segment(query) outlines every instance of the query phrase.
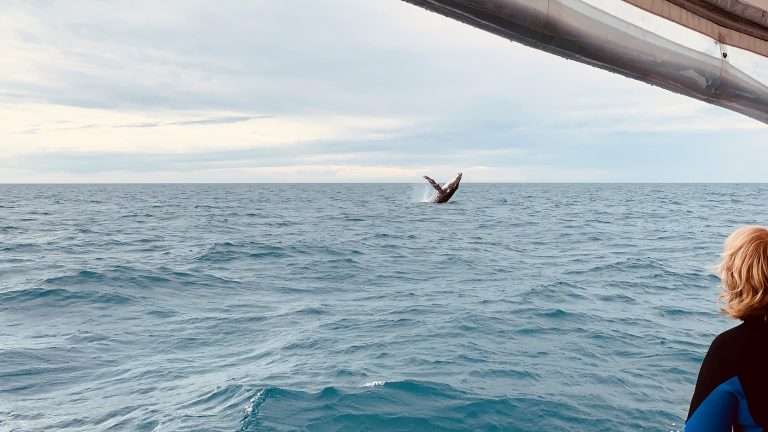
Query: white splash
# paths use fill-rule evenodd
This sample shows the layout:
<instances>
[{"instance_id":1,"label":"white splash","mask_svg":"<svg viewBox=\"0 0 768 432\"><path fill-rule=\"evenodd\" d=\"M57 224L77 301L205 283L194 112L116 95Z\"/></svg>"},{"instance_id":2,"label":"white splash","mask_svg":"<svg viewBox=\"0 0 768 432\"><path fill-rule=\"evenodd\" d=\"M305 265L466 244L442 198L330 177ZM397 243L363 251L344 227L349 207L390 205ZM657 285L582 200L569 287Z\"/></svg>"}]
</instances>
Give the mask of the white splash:
<instances>
[{"instance_id":1,"label":"white splash","mask_svg":"<svg viewBox=\"0 0 768 432\"><path fill-rule=\"evenodd\" d=\"M379 380L381 381L374 381L363 384L363 387L372 387L381 386L387 383L387 381Z\"/></svg>"},{"instance_id":2,"label":"white splash","mask_svg":"<svg viewBox=\"0 0 768 432\"><path fill-rule=\"evenodd\" d=\"M245 409L245 415L250 416L253 414L255 405L257 407L264 402L265 396L265 389L262 389L251 399Z\"/></svg>"},{"instance_id":3,"label":"white splash","mask_svg":"<svg viewBox=\"0 0 768 432\"><path fill-rule=\"evenodd\" d=\"M434 195L434 190L427 184L414 184L412 189L411 196L411 202L430 202Z\"/></svg>"}]
</instances>

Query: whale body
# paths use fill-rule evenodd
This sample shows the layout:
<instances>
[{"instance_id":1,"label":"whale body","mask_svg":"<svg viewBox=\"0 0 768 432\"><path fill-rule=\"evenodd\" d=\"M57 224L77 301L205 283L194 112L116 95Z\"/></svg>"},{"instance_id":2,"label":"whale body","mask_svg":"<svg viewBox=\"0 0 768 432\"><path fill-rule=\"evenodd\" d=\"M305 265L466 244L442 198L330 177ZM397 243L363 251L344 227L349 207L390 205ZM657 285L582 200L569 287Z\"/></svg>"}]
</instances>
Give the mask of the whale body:
<instances>
[{"instance_id":1,"label":"whale body","mask_svg":"<svg viewBox=\"0 0 768 432\"><path fill-rule=\"evenodd\" d=\"M437 182L428 176L423 176L432 186L438 193L429 201L435 203L445 203L449 201L458 189L462 177L462 173L458 173L453 179L441 187Z\"/></svg>"}]
</instances>

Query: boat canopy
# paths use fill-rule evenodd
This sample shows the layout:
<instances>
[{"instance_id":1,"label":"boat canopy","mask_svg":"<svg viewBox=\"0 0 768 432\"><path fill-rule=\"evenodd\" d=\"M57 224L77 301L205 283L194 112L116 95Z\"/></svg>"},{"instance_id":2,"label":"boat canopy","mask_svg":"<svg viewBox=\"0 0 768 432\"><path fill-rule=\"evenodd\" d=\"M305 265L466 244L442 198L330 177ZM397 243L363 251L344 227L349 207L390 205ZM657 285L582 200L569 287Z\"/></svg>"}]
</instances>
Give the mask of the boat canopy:
<instances>
[{"instance_id":1,"label":"boat canopy","mask_svg":"<svg viewBox=\"0 0 768 432\"><path fill-rule=\"evenodd\" d=\"M649 0L624 0L629 3L703 34L722 43L748 50L763 56L768 56L768 0L671 0L667 1Z\"/></svg>"},{"instance_id":2,"label":"boat canopy","mask_svg":"<svg viewBox=\"0 0 768 432\"><path fill-rule=\"evenodd\" d=\"M610 71L738 112L768 124L768 0L403 0L529 46Z\"/></svg>"}]
</instances>

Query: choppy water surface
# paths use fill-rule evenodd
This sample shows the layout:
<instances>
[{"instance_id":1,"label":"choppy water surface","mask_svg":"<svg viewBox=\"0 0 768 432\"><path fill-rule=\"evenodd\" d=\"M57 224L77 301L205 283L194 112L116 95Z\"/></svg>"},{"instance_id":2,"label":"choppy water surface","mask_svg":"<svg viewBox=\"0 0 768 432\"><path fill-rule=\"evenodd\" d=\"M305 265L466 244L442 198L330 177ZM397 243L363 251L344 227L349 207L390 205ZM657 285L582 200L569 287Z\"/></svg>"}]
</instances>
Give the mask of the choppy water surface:
<instances>
[{"instance_id":1,"label":"choppy water surface","mask_svg":"<svg viewBox=\"0 0 768 432\"><path fill-rule=\"evenodd\" d=\"M504 430L508 431L681 430L700 361L713 335L735 324L716 312L717 279L708 274L725 236L737 225L768 222L768 185L495 185L465 184L447 206L422 203L423 185L0 185L0 431L38 431L156 430L203 431Z\"/></svg>"}]
</instances>

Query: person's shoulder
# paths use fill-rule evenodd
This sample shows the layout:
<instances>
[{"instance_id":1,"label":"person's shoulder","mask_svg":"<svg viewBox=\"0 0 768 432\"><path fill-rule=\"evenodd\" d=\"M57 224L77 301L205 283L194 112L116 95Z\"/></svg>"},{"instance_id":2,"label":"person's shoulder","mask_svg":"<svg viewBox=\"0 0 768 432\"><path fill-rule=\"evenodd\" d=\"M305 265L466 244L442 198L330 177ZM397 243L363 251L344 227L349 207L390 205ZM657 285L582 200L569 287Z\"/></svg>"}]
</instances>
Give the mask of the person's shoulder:
<instances>
[{"instance_id":1,"label":"person's shoulder","mask_svg":"<svg viewBox=\"0 0 768 432\"><path fill-rule=\"evenodd\" d=\"M716 336L711 345L710 350L730 350L744 341L744 340L748 335L748 329L743 322L729 329L724 331L717 336Z\"/></svg>"}]
</instances>

